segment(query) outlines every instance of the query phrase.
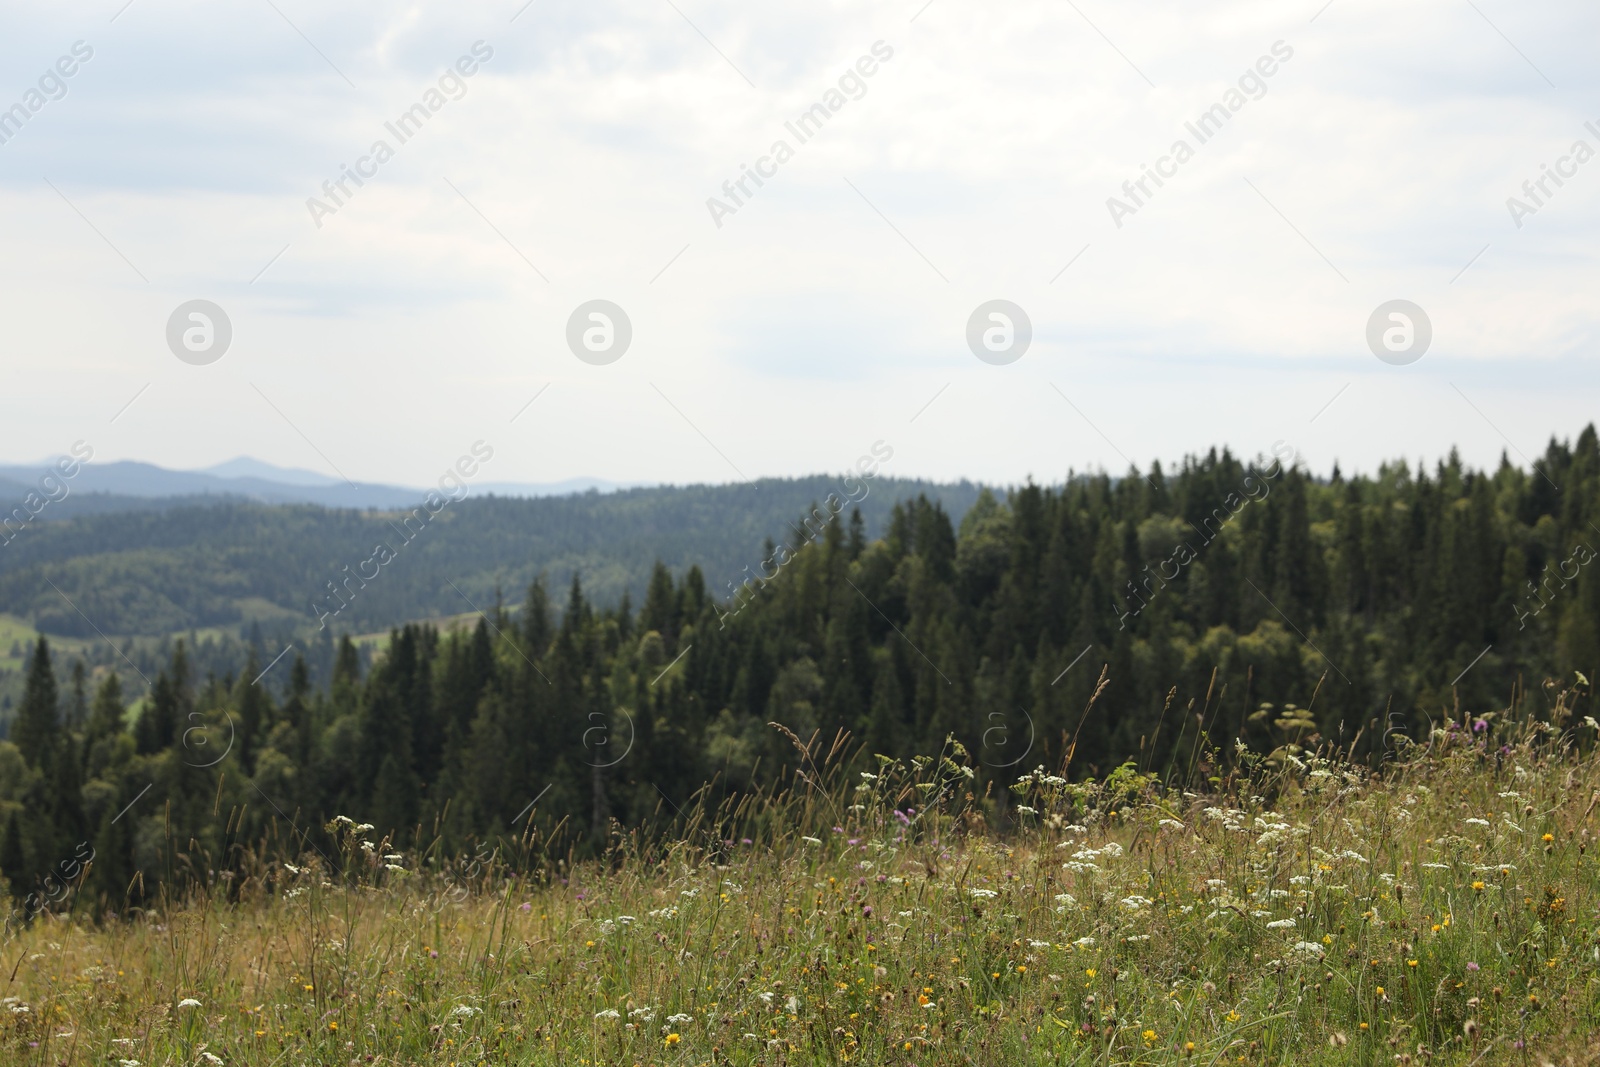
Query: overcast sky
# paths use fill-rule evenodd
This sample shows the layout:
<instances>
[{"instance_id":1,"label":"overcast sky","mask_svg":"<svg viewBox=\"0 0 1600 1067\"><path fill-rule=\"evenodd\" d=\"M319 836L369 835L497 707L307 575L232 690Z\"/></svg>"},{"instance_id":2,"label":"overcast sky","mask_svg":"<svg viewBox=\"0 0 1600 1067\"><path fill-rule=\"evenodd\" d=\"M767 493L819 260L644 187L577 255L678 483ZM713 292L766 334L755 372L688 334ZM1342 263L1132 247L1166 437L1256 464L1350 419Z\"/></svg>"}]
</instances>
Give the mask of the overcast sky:
<instances>
[{"instance_id":1,"label":"overcast sky","mask_svg":"<svg viewBox=\"0 0 1600 1067\"><path fill-rule=\"evenodd\" d=\"M241 454L366 481L426 484L481 438L495 450L479 478L546 482L578 476L684 483L844 470L881 439L897 476L1057 481L1070 469L1124 469L1222 444L1251 455L1288 440L1320 471L1460 451L1475 464L1539 453L1551 435L1574 436L1597 411L1600 178L1600 120L1594 3L1490 0L1169 3L920 1L786 4L677 0L331 5L293 0L6 3L0 56L0 169L1 461L33 461L87 440L96 456L197 469ZM632 322L628 350L604 366L578 359L566 341L572 312L593 298L615 302ZM1399 298L1425 311L1433 337L1423 357L1397 366L1377 358L1366 337L1375 308ZM168 318L194 298L223 308L233 335L222 357L198 366L169 347ZM1012 301L1032 322L1031 346L999 366L969 348L968 318L993 299ZM764 182L731 199L722 188L766 156ZM817 103L828 119L803 142L786 126ZM416 104L427 116L403 143L389 127ZM1188 128L1218 104L1205 143ZM334 191L346 165L371 175Z\"/></svg>"}]
</instances>

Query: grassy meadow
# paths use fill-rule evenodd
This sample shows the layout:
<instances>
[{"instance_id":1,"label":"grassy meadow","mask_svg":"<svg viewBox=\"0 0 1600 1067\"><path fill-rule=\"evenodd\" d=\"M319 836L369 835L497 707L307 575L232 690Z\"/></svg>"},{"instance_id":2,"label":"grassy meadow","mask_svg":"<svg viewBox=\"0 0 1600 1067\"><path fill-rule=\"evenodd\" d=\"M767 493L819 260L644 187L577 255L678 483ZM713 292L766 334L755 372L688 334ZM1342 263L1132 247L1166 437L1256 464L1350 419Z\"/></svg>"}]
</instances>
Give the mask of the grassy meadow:
<instances>
[{"instance_id":1,"label":"grassy meadow","mask_svg":"<svg viewBox=\"0 0 1600 1067\"><path fill-rule=\"evenodd\" d=\"M189 856L198 889L132 919L94 923L87 903L8 928L0 1062L19 1065L706 1064L1577 1064L1597 1061L1590 1034L1600 1028L1599 868L1588 850L1600 784L1594 721L1566 722L1569 695L1552 692L1541 716L1493 714L1440 721L1426 743L1406 742L1378 769L1296 741L1312 731L1304 711L1267 709L1285 743L1270 753L1201 753L1219 766L1204 793L1169 787L1131 763L1093 783L1035 771L1007 797L973 795L966 751L863 769L836 746L805 745L804 775L787 789L714 810L665 811L657 834L615 832L603 857L578 863L534 817L514 848L449 861L394 852L354 818L336 820L340 855L258 856L239 883L207 876L207 856Z\"/></svg>"}]
</instances>

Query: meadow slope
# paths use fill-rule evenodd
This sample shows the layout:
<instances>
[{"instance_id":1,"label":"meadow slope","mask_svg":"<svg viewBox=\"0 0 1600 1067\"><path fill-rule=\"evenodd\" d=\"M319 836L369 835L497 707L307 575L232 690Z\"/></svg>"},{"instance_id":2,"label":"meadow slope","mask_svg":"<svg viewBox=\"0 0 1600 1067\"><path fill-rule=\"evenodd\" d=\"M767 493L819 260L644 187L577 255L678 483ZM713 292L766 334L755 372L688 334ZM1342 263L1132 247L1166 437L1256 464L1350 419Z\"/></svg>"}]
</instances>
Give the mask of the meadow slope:
<instances>
[{"instance_id":1,"label":"meadow slope","mask_svg":"<svg viewBox=\"0 0 1600 1067\"><path fill-rule=\"evenodd\" d=\"M1006 798L971 796L965 750L862 771L836 747L804 746L804 773L788 789L710 811L664 812L659 834L617 831L603 861L570 863L557 831L528 829L521 854L454 859L396 854L352 818L335 820L340 854L258 855L238 885L222 879L129 921L89 922L84 904L11 927L0 1061L43 1065L396 1064L1415 1064L1595 1063L1588 1037L1600 1024L1597 858L1588 854L1600 785L1594 720L1566 722L1571 695L1550 693L1543 716L1462 715L1373 769L1294 745L1311 724L1293 711L1274 724L1284 743L1269 753L1219 752L1235 769L1211 775L1207 794L1165 788L1130 763L1096 784L1035 771ZM208 856L188 856L193 873L206 880Z\"/></svg>"}]
</instances>

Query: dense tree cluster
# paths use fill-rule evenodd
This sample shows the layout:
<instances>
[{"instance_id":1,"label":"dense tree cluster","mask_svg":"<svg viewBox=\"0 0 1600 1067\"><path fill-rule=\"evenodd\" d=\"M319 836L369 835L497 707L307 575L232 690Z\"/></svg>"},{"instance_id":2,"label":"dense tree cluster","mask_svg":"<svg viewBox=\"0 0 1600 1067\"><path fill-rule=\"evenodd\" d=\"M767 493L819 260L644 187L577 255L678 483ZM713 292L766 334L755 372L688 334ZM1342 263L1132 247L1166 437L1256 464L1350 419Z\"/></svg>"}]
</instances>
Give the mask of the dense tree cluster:
<instances>
[{"instance_id":1,"label":"dense tree cluster","mask_svg":"<svg viewBox=\"0 0 1600 1067\"><path fill-rule=\"evenodd\" d=\"M595 607L575 578L561 603L536 579L520 612L497 605L470 630L401 626L365 670L347 638L337 645L329 685L313 687L302 656L278 665L290 682L270 691L255 658L237 675L195 679L181 643L137 707L125 710L119 678L76 671L63 697L43 638L33 653L26 693L0 757L0 869L23 894L86 841L94 845L89 894L117 906L142 900L162 880L239 867L246 853L324 844L319 827L336 813L374 823L400 846L437 844L447 853L514 837L529 825L564 825L579 848L597 848L613 824L670 823L701 788L732 795L804 768L778 722L802 737L848 730L867 752L898 756L937 751L952 734L972 753L999 816L1007 782L1039 765L1100 776L1127 759L1176 776L1213 774L1239 738L1261 747L1285 713L1323 739L1377 760L1399 731L1420 736L1431 717L1502 707L1554 677L1579 684L1578 714L1589 713L1586 681L1600 666L1600 569L1590 566L1600 534L1600 448L1591 427L1571 447L1554 443L1533 470L1468 471L1453 457L1430 471L1387 465L1373 477L1314 479L1291 460L1248 466L1224 451L1116 480L1100 475L980 497L957 524L924 496L895 505L882 538L870 541L860 514L832 514L814 538L800 521L735 600L713 595L698 568L655 567L640 606Z\"/></svg>"}]
</instances>

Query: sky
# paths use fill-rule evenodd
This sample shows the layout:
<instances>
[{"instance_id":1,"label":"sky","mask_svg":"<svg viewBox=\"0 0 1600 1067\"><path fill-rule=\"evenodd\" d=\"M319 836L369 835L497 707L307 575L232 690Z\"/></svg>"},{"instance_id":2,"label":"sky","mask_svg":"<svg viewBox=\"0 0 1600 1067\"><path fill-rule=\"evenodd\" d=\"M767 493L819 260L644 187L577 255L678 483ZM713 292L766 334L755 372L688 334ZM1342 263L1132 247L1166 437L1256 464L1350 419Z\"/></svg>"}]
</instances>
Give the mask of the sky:
<instances>
[{"instance_id":1,"label":"sky","mask_svg":"<svg viewBox=\"0 0 1600 1067\"><path fill-rule=\"evenodd\" d=\"M1466 0L1110 4L1107 0L754 3L666 0L315 4L302 0L93 0L75 5L6 2L0 20L0 312L0 461L31 462L87 444L97 462L129 458L194 470L242 455L358 481L427 485L480 444L479 480L698 483L842 471L874 452L897 477L1057 482L1070 471L1125 469L1225 445L1249 457L1288 442L1316 472L1460 454L1476 465L1526 461L1581 430L1597 409L1600 302L1600 73L1591 59L1600 13L1593 3Z\"/></svg>"}]
</instances>

